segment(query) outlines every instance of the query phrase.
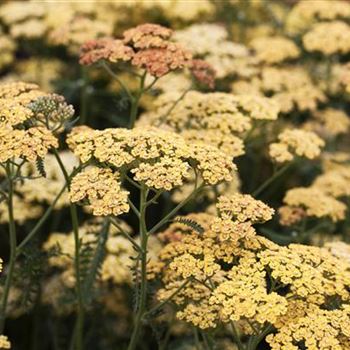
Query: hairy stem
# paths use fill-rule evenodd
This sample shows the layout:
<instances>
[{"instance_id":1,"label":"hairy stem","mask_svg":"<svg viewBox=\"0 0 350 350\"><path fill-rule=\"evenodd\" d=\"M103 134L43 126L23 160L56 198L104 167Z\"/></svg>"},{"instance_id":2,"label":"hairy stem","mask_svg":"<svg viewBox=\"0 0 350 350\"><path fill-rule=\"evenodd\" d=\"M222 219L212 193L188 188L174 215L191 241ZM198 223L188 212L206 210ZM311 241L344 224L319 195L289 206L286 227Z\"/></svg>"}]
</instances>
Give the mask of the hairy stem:
<instances>
[{"instance_id":1,"label":"hairy stem","mask_svg":"<svg viewBox=\"0 0 350 350\"><path fill-rule=\"evenodd\" d=\"M13 201L13 197L14 191L12 174L9 163L6 168L6 173L9 180L8 187L8 198L7 200L8 204L9 226L10 255L7 274L4 287L3 292L0 309L0 334L2 334L4 330L6 315L6 311L10 289L13 278L14 269L15 265L16 257L16 248L17 242L15 222L14 216Z\"/></svg>"}]
</instances>

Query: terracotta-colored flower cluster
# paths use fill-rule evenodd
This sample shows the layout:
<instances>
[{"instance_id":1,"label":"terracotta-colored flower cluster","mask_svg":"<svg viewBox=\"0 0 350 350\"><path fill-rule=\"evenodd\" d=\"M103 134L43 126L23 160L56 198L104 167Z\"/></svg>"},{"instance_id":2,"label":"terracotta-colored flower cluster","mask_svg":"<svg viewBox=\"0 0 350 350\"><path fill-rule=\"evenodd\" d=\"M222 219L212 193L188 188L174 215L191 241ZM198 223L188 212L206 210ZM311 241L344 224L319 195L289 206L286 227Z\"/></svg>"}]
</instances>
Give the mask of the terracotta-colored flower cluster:
<instances>
[{"instance_id":1,"label":"terracotta-colored flower cluster","mask_svg":"<svg viewBox=\"0 0 350 350\"><path fill-rule=\"evenodd\" d=\"M144 69L151 75L158 78L170 72L190 65L192 57L192 55L178 44L169 40L172 34L172 30L155 24L144 24L124 31L122 40L117 40L110 38L104 38L85 43L81 49L80 63L87 65L95 63L102 60L113 62L124 61L130 61L133 66Z\"/></svg>"}]
</instances>

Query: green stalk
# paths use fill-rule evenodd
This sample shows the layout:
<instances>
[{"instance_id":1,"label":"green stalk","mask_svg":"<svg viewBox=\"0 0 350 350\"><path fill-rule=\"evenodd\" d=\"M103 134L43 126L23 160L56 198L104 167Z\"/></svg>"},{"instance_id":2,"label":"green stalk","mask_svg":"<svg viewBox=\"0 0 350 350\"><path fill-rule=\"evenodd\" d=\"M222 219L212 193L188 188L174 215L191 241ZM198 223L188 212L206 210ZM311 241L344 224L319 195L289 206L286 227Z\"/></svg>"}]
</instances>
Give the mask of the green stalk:
<instances>
[{"instance_id":1,"label":"green stalk","mask_svg":"<svg viewBox=\"0 0 350 350\"><path fill-rule=\"evenodd\" d=\"M197 188L186 198L181 202L172 210L159 222L153 227L149 230L148 235L150 235L154 233L171 218L185 205L191 200L203 189L204 185L202 184Z\"/></svg>"},{"instance_id":2,"label":"green stalk","mask_svg":"<svg viewBox=\"0 0 350 350\"><path fill-rule=\"evenodd\" d=\"M141 99L142 95L145 90L144 86L146 77L146 72L142 75L140 83L140 88L137 93L131 101L130 99L131 104L130 117L129 129L131 129L134 127L136 120L138 112L138 108L140 99Z\"/></svg>"},{"instance_id":3,"label":"green stalk","mask_svg":"<svg viewBox=\"0 0 350 350\"><path fill-rule=\"evenodd\" d=\"M81 69L81 79L82 85L81 83L80 100L80 124L84 125L86 124L88 119L87 117L87 113L88 93L88 72L86 68L87 67L82 66Z\"/></svg>"},{"instance_id":4,"label":"green stalk","mask_svg":"<svg viewBox=\"0 0 350 350\"><path fill-rule=\"evenodd\" d=\"M233 321L230 321L230 324L231 326L234 339L239 350L244 350L245 348L243 343L241 342L239 334Z\"/></svg>"},{"instance_id":5,"label":"green stalk","mask_svg":"<svg viewBox=\"0 0 350 350\"><path fill-rule=\"evenodd\" d=\"M70 202L70 213L75 243L75 255L74 264L76 279L76 292L78 303L78 310L76 323L75 342L76 350L83 350L83 339L84 317L85 312L83 299L81 282L80 267L80 249L79 228L79 224L76 205ZM68 188L70 188L70 177L67 172L65 167L56 149L54 149L53 152L64 176Z\"/></svg>"},{"instance_id":6,"label":"green stalk","mask_svg":"<svg viewBox=\"0 0 350 350\"><path fill-rule=\"evenodd\" d=\"M0 312L0 334L2 334L4 330L6 315L6 311L9 294L11 285L13 278L15 264L16 258L16 250L17 242L15 222L14 216L13 201L13 197L14 191L13 180L9 163L6 168L7 176L9 180L8 189L8 204L9 226L10 255L8 269L2 296Z\"/></svg>"},{"instance_id":7,"label":"green stalk","mask_svg":"<svg viewBox=\"0 0 350 350\"><path fill-rule=\"evenodd\" d=\"M147 293L147 249L148 237L146 225L146 207L147 197L148 191L144 184L141 188L140 199L140 222L139 227L141 242L141 250L140 254L141 264L141 279L140 296L138 301L137 310L133 332L128 346L128 350L132 350L136 349L140 334L142 323L143 318L146 311Z\"/></svg>"},{"instance_id":8,"label":"green stalk","mask_svg":"<svg viewBox=\"0 0 350 350\"><path fill-rule=\"evenodd\" d=\"M65 184L57 195L53 202L51 204L47 209L44 214L31 231L25 238L18 246L16 250L16 255L18 256L22 253L23 249L28 242L33 238L40 229L47 219L53 210L55 205L59 199L63 194L67 187L67 184Z\"/></svg>"},{"instance_id":9,"label":"green stalk","mask_svg":"<svg viewBox=\"0 0 350 350\"><path fill-rule=\"evenodd\" d=\"M289 168L292 163L287 163L278 170L269 178L252 193L252 196L255 197L259 196L264 190L280 176Z\"/></svg>"},{"instance_id":10,"label":"green stalk","mask_svg":"<svg viewBox=\"0 0 350 350\"><path fill-rule=\"evenodd\" d=\"M272 325L267 325L258 336L255 337L254 336L252 341L248 347L248 349L246 350L256 350L259 344L272 329L273 328Z\"/></svg>"}]
</instances>

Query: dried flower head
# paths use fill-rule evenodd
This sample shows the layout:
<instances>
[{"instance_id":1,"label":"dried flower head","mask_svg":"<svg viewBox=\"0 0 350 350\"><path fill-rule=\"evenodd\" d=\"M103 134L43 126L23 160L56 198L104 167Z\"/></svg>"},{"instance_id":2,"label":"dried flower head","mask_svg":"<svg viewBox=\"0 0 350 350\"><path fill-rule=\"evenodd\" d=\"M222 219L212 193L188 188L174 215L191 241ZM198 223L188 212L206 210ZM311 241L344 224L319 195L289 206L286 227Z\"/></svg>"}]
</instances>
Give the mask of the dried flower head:
<instances>
[{"instance_id":1,"label":"dried flower head","mask_svg":"<svg viewBox=\"0 0 350 350\"><path fill-rule=\"evenodd\" d=\"M302 219L306 217L306 213L304 208L299 207L283 206L278 209L279 219L279 221L282 226L291 226L295 224L300 222Z\"/></svg>"},{"instance_id":2,"label":"dried flower head","mask_svg":"<svg viewBox=\"0 0 350 350\"><path fill-rule=\"evenodd\" d=\"M215 85L215 69L208 63L203 60L197 59L193 59L191 65L190 70L195 80L196 81L200 84L208 87L211 89L213 89Z\"/></svg>"}]
</instances>

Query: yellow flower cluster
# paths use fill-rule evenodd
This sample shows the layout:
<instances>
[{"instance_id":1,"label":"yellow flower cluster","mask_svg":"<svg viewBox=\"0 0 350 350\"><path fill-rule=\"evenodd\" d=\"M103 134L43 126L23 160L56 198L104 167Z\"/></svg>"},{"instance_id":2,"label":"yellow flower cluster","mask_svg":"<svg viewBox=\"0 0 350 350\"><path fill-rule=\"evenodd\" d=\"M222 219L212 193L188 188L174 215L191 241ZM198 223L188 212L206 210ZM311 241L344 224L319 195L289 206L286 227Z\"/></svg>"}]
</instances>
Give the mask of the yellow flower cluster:
<instances>
[{"instance_id":1,"label":"yellow flower cluster","mask_svg":"<svg viewBox=\"0 0 350 350\"><path fill-rule=\"evenodd\" d=\"M346 19L350 17L350 5L345 1L337 0L327 1L329 0L316 1L302 0L297 3L291 10L288 14L286 22L287 31L294 34L300 33L304 31L318 21L327 21L339 19Z\"/></svg>"},{"instance_id":2,"label":"yellow flower cluster","mask_svg":"<svg viewBox=\"0 0 350 350\"><path fill-rule=\"evenodd\" d=\"M316 307L304 305L305 309L304 313L296 318L290 319L288 323L284 326L274 335L269 335L266 339L272 350L286 349L295 350L299 349L298 344L304 344L306 349L323 350L331 349L334 350L341 350L348 349L349 345L350 328L349 325L350 309L348 305L338 310L323 310Z\"/></svg>"},{"instance_id":3,"label":"yellow flower cluster","mask_svg":"<svg viewBox=\"0 0 350 350\"><path fill-rule=\"evenodd\" d=\"M129 206L127 200L129 192L121 189L121 185L118 172L112 173L114 172L110 169L99 168L94 166L81 172L72 179L70 190L70 200L73 202L79 202L85 199L88 201L88 205L92 208L93 215L99 216L116 215L116 216L129 211Z\"/></svg>"},{"instance_id":4,"label":"yellow flower cluster","mask_svg":"<svg viewBox=\"0 0 350 350\"><path fill-rule=\"evenodd\" d=\"M243 45L228 40L228 35L225 29L219 25L210 23L202 23L198 24L194 24L184 29L177 31L174 36L174 39L178 42L182 43L191 49L192 55L206 59L204 60L214 67L217 77L221 79L234 74L248 74L253 68L254 62L248 62L250 58L248 48Z\"/></svg>"},{"instance_id":5,"label":"yellow flower cluster","mask_svg":"<svg viewBox=\"0 0 350 350\"><path fill-rule=\"evenodd\" d=\"M267 340L273 348L297 349L296 344L307 339L308 349L329 349L326 344L336 340L342 345L349 330L348 313L350 270L349 262L343 260L343 256L332 253L330 248L313 247L297 244L281 247L266 239L256 235L233 237L223 241L220 237L220 232L215 230L217 219L222 215L219 209L219 217L206 214L192 214L187 217L202 227L202 231L198 232L194 227L186 227L185 222L174 223L165 231L159 234L160 238L169 242L158 254L163 263L162 274L163 288L158 291L158 299L164 300L175 294L171 300L177 305L177 318L187 321L200 328L214 328L221 323L233 322L242 327L244 334L250 335L268 324L277 327L277 333L269 336ZM228 209L237 205L244 213L246 196L240 195L219 201L218 206L229 215L233 212ZM258 208L262 208L262 203L249 198L249 202L257 209L253 210L251 219L247 218L248 212L241 219L245 222L256 222L257 218L263 216L267 219L271 217L271 208L268 215L263 215ZM340 306L335 310L329 311L322 307L331 298L337 299ZM317 329L307 323L328 325L326 329L331 333L317 333ZM231 216L232 223L239 223L235 216ZM308 332L315 333L314 337L307 336ZM186 280L188 285L181 288ZM286 292L280 293L280 288ZM324 321L324 316L329 317Z\"/></svg>"},{"instance_id":6,"label":"yellow flower cluster","mask_svg":"<svg viewBox=\"0 0 350 350\"><path fill-rule=\"evenodd\" d=\"M67 47L72 54L77 54L81 45L87 41L98 37L111 35L113 28L110 23L106 23L102 21L90 19L91 18L80 16L82 17L73 17L68 21L53 29L49 34L48 40L50 44L57 45L63 45Z\"/></svg>"},{"instance_id":7,"label":"yellow flower cluster","mask_svg":"<svg viewBox=\"0 0 350 350\"><path fill-rule=\"evenodd\" d=\"M13 198L14 220L20 224L23 224L26 220L39 218L43 212L43 208L39 205L32 202L28 199L20 197L19 195L15 195ZM9 223L8 206L6 200L0 203L0 223Z\"/></svg>"},{"instance_id":8,"label":"yellow flower cluster","mask_svg":"<svg viewBox=\"0 0 350 350\"><path fill-rule=\"evenodd\" d=\"M265 222L271 220L274 210L267 206L266 204L259 200L255 200L251 195L237 194L232 195L228 197L222 196L218 199L217 208L219 213L222 218L234 220L242 223L245 222L249 222L254 224L259 223Z\"/></svg>"},{"instance_id":9,"label":"yellow flower cluster","mask_svg":"<svg viewBox=\"0 0 350 350\"><path fill-rule=\"evenodd\" d=\"M184 179L188 176L191 167L196 168L201 176L205 183L213 185L223 181L229 181L233 178L231 174L235 167L229 157L212 146L186 142L184 138L174 133L153 128L137 128L132 130L122 129L106 129L102 131L94 130L85 127L74 129L67 141L70 148L80 159L84 163L92 159L115 168L120 172L130 170L134 175L134 179L156 189L169 190L182 184Z\"/></svg>"},{"instance_id":10,"label":"yellow flower cluster","mask_svg":"<svg viewBox=\"0 0 350 350\"><path fill-rule=\"evenodd\" d=\"M258 37L252 40L249 45L254 51L255 55L259 61L268 64L274 64L297 58L300 54L300 50L294 42L286 37L278 36L273 37L269 36L270 37Z\"/></svg>"},{"instance_id":11,"label":"yellow flower cluster","mask_svg":"<svg viewBox=\"0 0 350 350\"><path fill-rule=\"evenodd\" d=\"M259 253L260 262L265 266L268 266L272 271L271 275L276 280L280 281L285 285L290 285L290 289L293 294L304 298L309 297L312 302L317 303L321 305L325 301L326 297L336 295L345 300L349 300L349 295L347 291L347 286L350 280L349 270L348 272L349 265L347 262L343 262L323 248L308 246L297 244L292 244L287 247L281 247L275 251L266 251Z\"/></svg>"},{"instance_id":12,"label":"yellow flower cluster","mask_svg":"<svg viewBox=\"0 0 350 350\"><path fill-rule=\"evenodd\" d=\"M280 296L275 292L268 293L266 282L266 273L263 268L264 267L259 261L254 258L242 257L239 264L240 265L232 267L228 275L228 280L218 285L212 294L209 300L209 304L220 305L220 316L224 322L233 321L238 321L245 318L254 320L260 324L267 322L274 324L278 317L286 313L287 309L287 302L284 297Z\"/></svg>"},{"instance_id":13,"label":"yellow flower cluster","mask_svg":"<svg viewBox=\"0 0 350 350\"><path fill-rule=\"evenodd\" d=\"M63 97L56 95L48 95L38 89L37 85L19 82L0 85L0 106L1 110L0 127L0 162L5 162L10 159L15 158L22 158L32 162L40 158L44 158L50 148L58 148L58 141L51 131L58 123L59 127L68 119L71 118L74 113L73 107L66 104ZM30 120L32 123L23 123Z\"/></svg>"},{"instance_id":14,"label":"yellow flower cluster","mask_svg":"<svg viewBox=\"0 0 350 350\"><path fill-rule=\"evenodd\" d=\"M232 180L229 182L223 182L215 186L215 188L209 187L202 190L197 196L198 200L206 198L211 202L215 201L216 197L223 194L228 195L238 193L240 188L240 181L237 170L232 173ZM195 172L191 171L190 177L185 180L184 184L180 187L174 190L172 194L172 200L178 203L187 198L192 192L195 185Z\"/></svg>"},{"instance_id":15,"label":"yellow flower cluster","mask_svg":"<svg viewBox=\"0 0 350 350\"><path fill-rule=\"evenodd\" d=\"M9 341L7 336L3 335L0 335L0 349L11 349L11 345L10 341Z\"/></svg>"},{"instance_id":16,"label":"yellow flower cluster","mask_svg":"<svg viewBox=\"0 0 350 350\"><path fill-rule=\"evenodd\" d=\"M323 174L317 177L312 184L312 187L317 188L321 190L326 194L335 197L335 198L348 197L350 196L350 190L349 186L350 176L350 167L344 167L344 168L327 171Z\"/></svg>"},{"instance_id":17,"label":"yellow flower cluster","mask_svg":"<svg viewBox=\"0 0 350 350\"><path fill-rule=\"evenodd\" d=\"M326 55L332 55L338 53L343 54L347 54L350 50L350 26L344 22L340 21L335 21L333 22L329 22L319 23L315 24L311 30L303 36L303 45L307 51L315 51L320 52Z\"/></svg>"},{"instance_id":18,"label":"yellow flower cluster","mask_svg":"<svg viewBox=\"0 0 350 350\"><path fill-rule=\"evenodd\" d=\"M281 163L293 160L295 156L304 157L310 159L314 159L319 156L321 152L321 148L325 145L324 141L320 138L313 132L299 129L287 129L278 135L279 142L270 144L269 153L270 157L276 162Z\"/></svg>"},{"instance_id":19,"label":"yellow flower cluster","mask_svg":"<svg viewBox=\"0 0 350 350\"><path fill-rule=\"evenodd\" d=\"M307 216L310 216L320 218L329 218L335 222L345 219L346 206L341 202L337 200L331 196L326 194L323 188L322 189L315 187L299 187L288 190L283 200L288 206L293 207L300 207L305 209Z\"/></svg>"},{"instance_id":20,"label":"yellow flower cluster","mask_svg":"<svg viewBox=\"0 0 350 350\"><path fill-rule=\"evenodd\" d=\"M247 80L239 80L232 83L232 89L234 93L241 94L254 93L260 95L267 95L279 105L281 112L286 113L290 112L296 108L301 111L315 110L319 102L324 102L326 97L320 88L314 84L309 74L304 68L292 66L282 67L266 66Z\"/></svg>"},{"instance_id":21,"label":"yellow flower cluster","mask_svg":"<svg viewBox=\"0 0 350 350\"><path fill-rule=\"evenodd\" d=\"M14 53L16 46L14 42L8 37L7 36L2 34L0 30L0 36L1 34L0 41L0 48L2 52L2 54L0 60L0 69L4 68L5 67L9 64L13 62L14 58Z\"/></svg>"},{"instance_id":22,"label":"yellow flower cluster","mask_svg":"<svg viewBox=\"0 0 350 350\"><path fill-rule=\"evenodd\" d=\"M316 111L313 116L315 118L302 126L306 129L314 131L322 137L326 138L330 138L345 134L349 131L350 127L350 120L348 116L344 111L332 108L328 108L324 110Z\"/></svg>"},{"instance_id":23,"label":"yellow flower cluster","mask_svg":"<svg viewBox=\"0 0 350 350\"><path fill-rule=\"evenodd\" d=\"M46 33L47 27L43 19L45 12L44 8L41 4L33 2L12 2L4 4L0 9L0 17L10 28L10 33L12 37L17 38L22 37L32 39L40 38Z\"/></svg>"},{"instance_id":24,"label":"yellow flower cluster","mask_svg":"<svg viewBox=\"0 0 350 350\"><path fill-rule=\"evenodd\" d=\"M179 93L162 94L155 102L156 110L142 115L138 125L153 125L171 129L184 136L187 140L210 144L222 150L231 156L236 157L243 154L243 142L239 137L252 128L254 121L259 120L276 120L278 116L279 110L277 104L267 98L258 96L242 95L235 96L227 93L203 93L192 91L179 101L181 94Z\"/></svg>"}]
</instances>

